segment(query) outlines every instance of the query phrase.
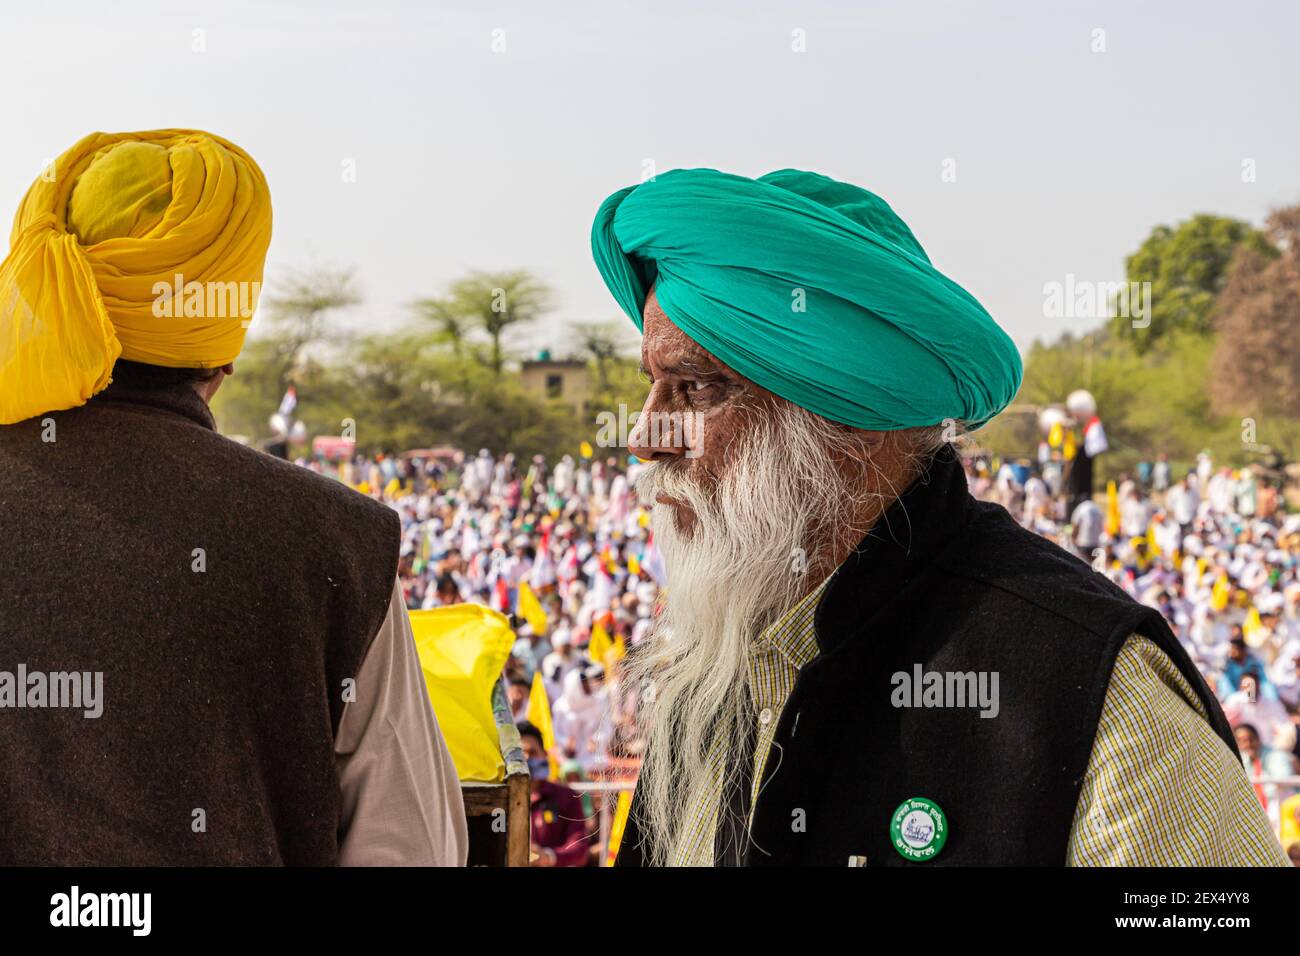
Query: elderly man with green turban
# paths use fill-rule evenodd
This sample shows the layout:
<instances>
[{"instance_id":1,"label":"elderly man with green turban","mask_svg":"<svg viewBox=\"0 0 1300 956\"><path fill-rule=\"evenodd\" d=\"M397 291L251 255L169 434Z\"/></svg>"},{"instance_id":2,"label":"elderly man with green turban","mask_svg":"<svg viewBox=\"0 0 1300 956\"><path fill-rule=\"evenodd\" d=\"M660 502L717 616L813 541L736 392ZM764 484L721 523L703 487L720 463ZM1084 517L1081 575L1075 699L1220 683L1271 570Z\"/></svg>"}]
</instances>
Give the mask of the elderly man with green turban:
<instances>
[{"instance_id":1,"label":"elderly man with green turban","mask_svg":"<svg viewBox=\"0 0 1300 956\"><path fill-rule=\"evenodd\" d=\"M1008 405L1020 384L1021 366L1015 346L971 295L936 269L908 227L878 195L820 175L788 169L755 179L700 169L673 171L608 197L591 234L595 261L614 298L642 332L642 363L651 389L629 444L648 465L638 482L667 571L667 591L654 632L629 658L623 686L637 689L648 746L619 857L620 865L1285 865L1286 861L1244 774L1229 726L1209 689L1159 614L1134 602L1089 566L1019 526L1002 508L974 501L951 442L960 429L979 427Z\"/></svg>"}]
</instances>

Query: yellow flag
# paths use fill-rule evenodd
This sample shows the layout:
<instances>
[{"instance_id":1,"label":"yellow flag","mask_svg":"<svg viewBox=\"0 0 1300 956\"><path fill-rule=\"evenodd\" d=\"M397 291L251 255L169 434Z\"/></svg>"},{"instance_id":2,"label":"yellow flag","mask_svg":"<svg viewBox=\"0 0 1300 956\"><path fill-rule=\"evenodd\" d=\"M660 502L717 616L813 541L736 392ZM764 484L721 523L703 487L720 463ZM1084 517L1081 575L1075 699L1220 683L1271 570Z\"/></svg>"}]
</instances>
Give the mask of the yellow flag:
<instances>
[{"instance_id":1,"label":"yellow flag","mask_svg":"<svg viewBox=\"0 0 1300 956\"><path fill-rule=\"evenodd\" d=\"M532 683L526 715L529 722L537 728L541 734L544 748L547 752L550 764L551 778L557 781L559 777L559 767L555 755L555 741L550 704L541 673L535 671Z\"/></svg>"},{"instance_id":2,"label":"yellow flag","mask_svg":"<svg viewBox=\"0 0 1300 956\"><path fill-rule=\"evenodd\" d=\"M1213 586L1210 603L1211 609L1217 612L1222 611L1226 608L1230 595L1230 588L1228 584L1226 575L1220 574Z\"/></svg>"},{"instance_id":3,"label":"yellow flag","mask_svg":"<svg viewBox=\"0 0 1300 956\"><path fill-rule=\"evenodd\" d=\"M1280 818L1281 843L1285 846L1289 846L1300 839L1300 793L1287 798L1281 805Z\"/></svg>"},{"instance_id":4,"label":"yellow flag","mask_svg":"<svg viewBox=\"0 0 1300 956\"><path fill-rule=\"evenodd\" d=\"M610 836L605 866L613 867L621 843L630 811L632 791L619 791L614 816L611 826Z\"/></svg>"},{"instance_id":5,"label":"yellow flag","mask_svg":"<svg viewBox=\"0 0 1300 956\"><path fill-rule=\"evenodd\" d=\"M584 458L590 458L593 456L594 452L593 448L589 442L583 441L580 445L580 455Z\"/></svg>"},{"instance_id":6,"label":"yellow flag","mask_svg":"<svg viewBox=\"0 0 1300 956\"><path fill-rule=\"evenodd\" d=\"M1252 605L1242 625L1243 638L1250 647L1257 647L1263 644L1267 636L1267 630L1263 627L1257 608Z\"/></svg>"},{"instance_id":7,"label":"yellow flag","mask_svg":"<svg viewBox=\"0 0 1300 956\"><path fill-rule=\"evenodd\" d=\"M419 660L434 711L461 781L498 782L504 779L505 767L491 701L492 691L510 655L515 636L504 615L473 603L408 612Z\"/></svg>"},{"instance_id":8,"label":"yellow flag","mask_svg":"<svg viewBox=\"0 0 1300 956\"><path fill-rule=\"evenodd\" d=\"M526 581L521 581L518 590L517 613L528 622L536 634L543 637L546 633L548 619L545 611Z\"/></svg>"},{"instance_id":9,"label":"yellow flag","mask_svg":"<svg viewBox=\"0 0 1300 956\"><path fill-rule=\"evenodd\" d=\"M1111 480L1107 484L1106 494L1107 506L1105 525L1106 532L1112 539L1118 535L1120 527L1120 512L1115 482Z\"/></svg>"},{"instance_id":10,"label":"yellow flag","mask_svg":"<svg viewBox=\"0 0 1300 956\"><path fill-rule=\"evenodd\" d=\"M636 555L629 555L628 560L628 568L630 573L637 576L640 572L640 564Z\"/></svg>"},{"instance_id":11,"label":"yellow flag","mask_svg":"<svg viewBox=\"0 0 1300 956\"><path fill-rule=\"evenodd\" d=\"M593 623L591 637L588 648L588 653L593 662L603 664L608 653L613 650L614 646L605 628L598 623Z\"/></svg>"},{"instance_id":12,"label":"yellow flag","mask_svg":"<svg viewBox=\"0 0 1300 956\"><path fill-rule=\"evenodd\" d=\"M616 662L622 660L627 654L626 644L622 635L618 635L614 642L614 645L610 653L612 660Z\"/></svg>"}]
</instances>

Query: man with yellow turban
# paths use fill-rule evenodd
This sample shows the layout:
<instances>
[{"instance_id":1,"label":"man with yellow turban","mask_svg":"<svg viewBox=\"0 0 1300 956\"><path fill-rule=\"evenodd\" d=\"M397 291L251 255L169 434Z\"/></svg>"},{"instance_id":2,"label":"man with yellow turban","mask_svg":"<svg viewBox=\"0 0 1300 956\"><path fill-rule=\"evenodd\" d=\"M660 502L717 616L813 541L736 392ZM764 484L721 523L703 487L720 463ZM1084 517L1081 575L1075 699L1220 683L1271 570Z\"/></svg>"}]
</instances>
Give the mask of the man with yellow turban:
<instances>
[{"instance_id":1,"label":"man with yellow turban","mask_svg":"<svg viewBox=\"0 0 1300 956\"><path fill-rule=\"evenodd\" d=\"M89 135L57 159L30 188L18 211L0 277L0 622L5 654L0 677L0 865L464 864L467 832L457 776L433 716L397 580L399 522L394 512L340 485L218 435L207 404L232 369L253 315L271 233L271 203L264 175L247 152L219 137L192 129Z\"/></svg>"},{"instance_id":2,"label":"man with yellow turban","mask_svg":"<svg viewBox=\"0 0 1300 956\"><path fill-rule=\"evenodd\" d=\"M618 860L621 865L1123 865L1287 863L1236 757L1234 738L1214 697L1157 611L1138 605L1087 565L1018 525L1001 507L974 501L952 442L959 429L981 426L1013 400L1022 375L1016 348L974 297L936 269L906 224L874 193L816 174L788 169L752 179L708 169L675 170L608 197L591 231L595 262L617 302L642 332L642 363L651 387L629 445L649 465L638 481L666 567L667 596L651 637L625 660L625 687L638 691L647 750Z\"/></svg>"}]
</instances>

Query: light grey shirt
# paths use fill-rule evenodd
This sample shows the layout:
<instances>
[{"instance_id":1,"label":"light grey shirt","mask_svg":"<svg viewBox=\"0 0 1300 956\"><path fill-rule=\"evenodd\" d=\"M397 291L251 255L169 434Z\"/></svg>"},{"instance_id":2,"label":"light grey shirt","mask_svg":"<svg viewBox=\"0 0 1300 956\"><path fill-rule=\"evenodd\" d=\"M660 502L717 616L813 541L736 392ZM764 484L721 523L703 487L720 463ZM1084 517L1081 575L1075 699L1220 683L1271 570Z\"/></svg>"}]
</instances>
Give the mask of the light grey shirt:
<instances>
[{"instance_id":1,"label":"light grey shirt","mask_svg":"<svg viewBox=\"0 0 1300 956\"><path fill-rule=\"evenodd\" d=\"M339 865L348 866L465 866L468 848L467 826L458 775L437 723L419 661L400 584L396 581L388 612L357 672L355 700L345 704L335 742L341 802Z\"/></svg>"}]
</instances>

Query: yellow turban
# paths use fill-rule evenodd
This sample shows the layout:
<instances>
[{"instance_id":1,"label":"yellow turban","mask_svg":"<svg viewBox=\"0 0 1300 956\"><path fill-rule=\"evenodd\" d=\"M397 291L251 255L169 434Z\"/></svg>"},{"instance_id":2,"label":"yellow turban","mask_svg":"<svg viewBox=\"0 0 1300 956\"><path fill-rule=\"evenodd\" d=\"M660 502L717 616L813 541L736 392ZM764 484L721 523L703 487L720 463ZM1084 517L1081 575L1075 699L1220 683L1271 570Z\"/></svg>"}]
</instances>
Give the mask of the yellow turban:
<instances>
[{"instance_id":1,"label":"yellow turban","mask_svg":"<svg viewBox=\"0 0 1300 956\"><path fill-rule=\"evenodd\" d=\"M8 255L0 266L0 424L10 424L46 412L79 406L107 386L117 357L167 367L220 367L239 355L260 287L271 230L270 194L263 174L249 154L220 137L191 129L116 134L92 133L59 157L29 189L15 217Z\"/></svg>"}]
</instances>

